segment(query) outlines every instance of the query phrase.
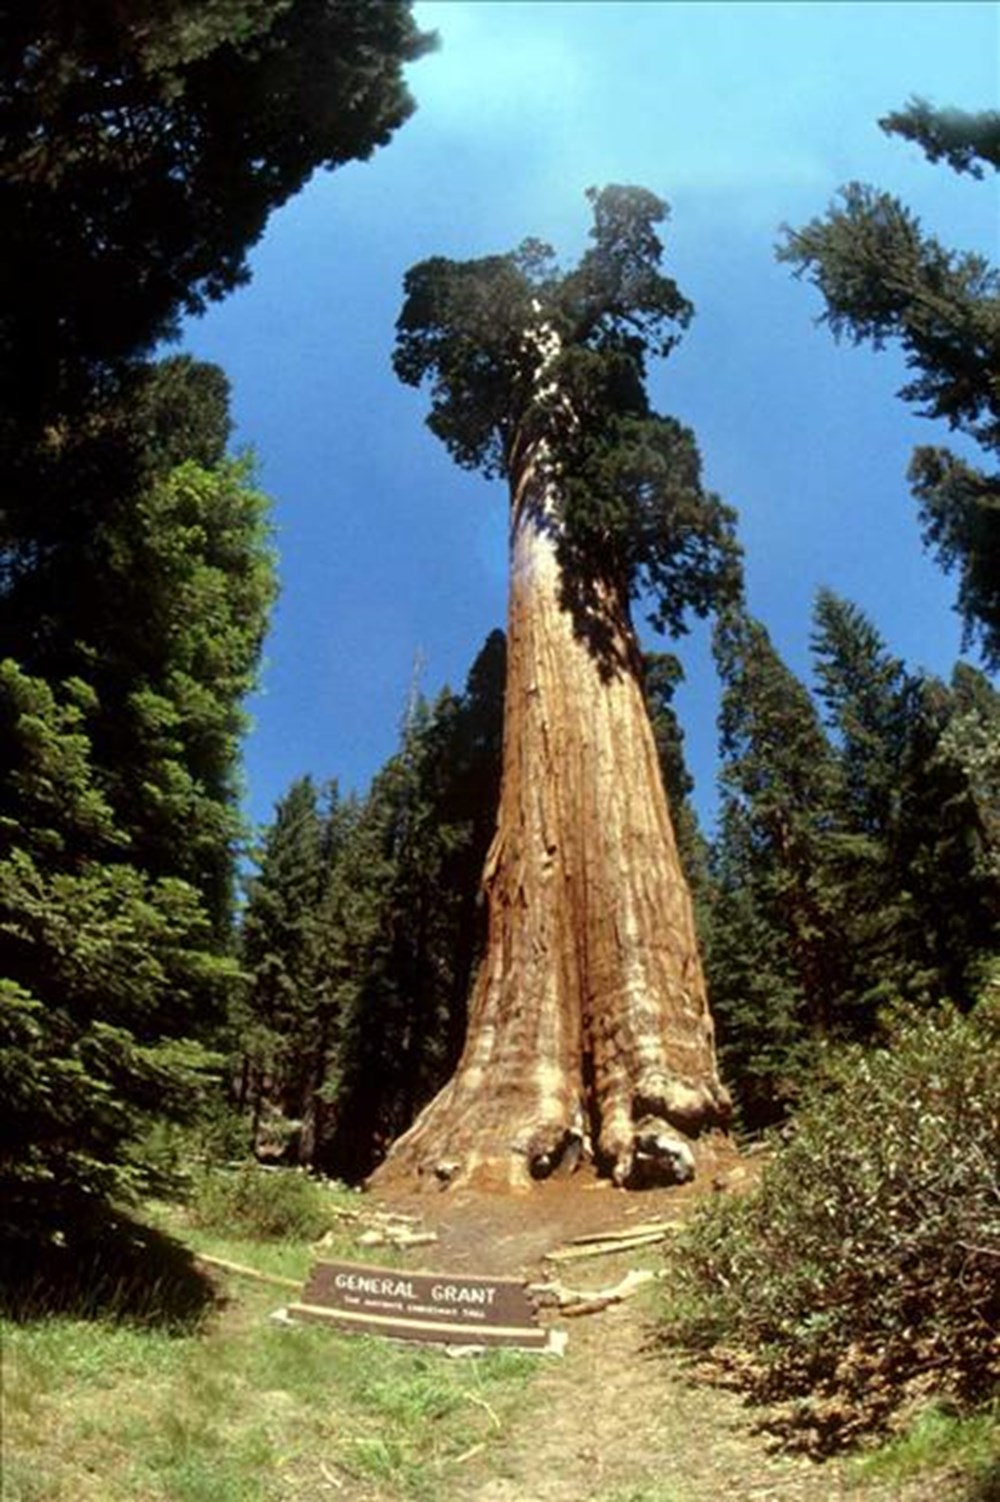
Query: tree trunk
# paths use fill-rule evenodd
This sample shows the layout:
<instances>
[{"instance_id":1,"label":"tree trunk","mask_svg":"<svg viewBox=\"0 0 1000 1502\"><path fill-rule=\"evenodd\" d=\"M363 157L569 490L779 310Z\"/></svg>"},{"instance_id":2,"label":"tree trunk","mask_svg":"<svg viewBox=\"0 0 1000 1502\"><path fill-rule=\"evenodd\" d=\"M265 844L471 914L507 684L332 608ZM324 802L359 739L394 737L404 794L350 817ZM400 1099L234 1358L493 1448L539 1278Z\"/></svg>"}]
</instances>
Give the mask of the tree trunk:
<instances>
[{"instance_id":1,"label":"tree trunk","mask_svg":"<svg viewBox=\"0 0 1000 1502\"><path fill-rule=\"evenodd\" d=\"M550 476L541 443L512 472L511 574L503 771L498 827L483 875L489 906L489 943L472 993L465 1049L452 1079L390 1150L374 1181L468 1182L491 1187L519 1186L592 1152L618 1184L693 1175L693 1156L683 1138L728 1121L729 1099L720 1083L689 892L681 871L641 685L641 663L625 600L611 587L588 589L586 631L563 588Z\"/></svg>"}]
</instances>

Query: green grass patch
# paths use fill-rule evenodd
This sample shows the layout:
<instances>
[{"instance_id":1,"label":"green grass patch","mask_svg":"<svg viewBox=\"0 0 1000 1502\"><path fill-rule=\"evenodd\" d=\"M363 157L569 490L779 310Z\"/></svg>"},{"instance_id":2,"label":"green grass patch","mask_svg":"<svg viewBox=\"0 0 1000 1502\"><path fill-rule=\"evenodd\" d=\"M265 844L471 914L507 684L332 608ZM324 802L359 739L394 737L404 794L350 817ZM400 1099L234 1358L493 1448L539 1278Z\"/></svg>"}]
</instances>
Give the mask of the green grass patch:
<instances>
[{"instance_id":1,"label":"green grass patch","mask_svg":"<svg viewBox=\"0 0 1000 1502\"><path fill-rule=\"evenodd\" d=\"M965 1483L965 1502L1000 1502L1000 1405L1000 1400L972 1414L957 1413L936 1404L925 1408L903 1434L854 1462L861 1479L889 1486L899 1486L916 1477L943 1472L961 1476Z\"/></svg>"},{"instance_id":2,"label":"green grass patch","mask_svg":"<svg viewBox=\"0 0 1000 1502\"><path fill-rule=\"evenodd\" d=\"M538 1358L500 1351L457 1361L431 1348L349 1336L320 1326L275 1324L268 1315L287 1300L281 1289L234 1276L220 1275L223 1292L194 1323L124 1320L113 1303L103 1316L59 1313L7 1321L0 1335L5 1343L5 1502L272 1502L346 1492L396 1499L432 1499L443 1492L458 1459L502 1436L512 1410L519 1407ZM306 1243L253 1240L191 1231L194 1248L296 1279L307 1271L314 1255ZM157 1208L160 1226L183 1224L185 1211Z\"/></svg>"},{"instance_id":3,"label":"green grass patch","mask_svg":"<svg viewBox=\"0 0 1000 1502\"><path fill-rule=\"evenodd\" d=\"M298 1170L266 1169L250 1162L234 1169L204 1168L193 1177L188 1200L189 1223L200 1229L229 1235L246 1236L258 1240L286 1240L314 1241L335 1226L338 1209L357 1198L351 1192L317 1180Z\"/></svg>"}]
</instances>

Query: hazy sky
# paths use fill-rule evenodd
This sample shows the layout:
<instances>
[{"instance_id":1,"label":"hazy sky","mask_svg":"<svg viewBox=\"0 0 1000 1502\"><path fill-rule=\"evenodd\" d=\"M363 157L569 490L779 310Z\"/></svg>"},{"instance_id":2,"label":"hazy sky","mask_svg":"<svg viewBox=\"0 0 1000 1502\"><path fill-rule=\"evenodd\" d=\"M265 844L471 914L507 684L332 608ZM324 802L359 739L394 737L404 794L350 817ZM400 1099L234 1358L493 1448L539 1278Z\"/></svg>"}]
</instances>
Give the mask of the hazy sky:
<instances>
[{"instance_id":1,"label":"hazy sky","mask_svg":"<svg viewBox=\"0 0 1000 1502\"><path fill-rule=\"evenodd\" d=\"M409 72L418 112L371 161L319 176L274 218L251 259L253 281L187 329L185 348L224 367L233 384L238 443L257 451L262 486L274 499L282 587L247 746L248 814L261 823L294 777L305 772L361 790L395 746L416 663L424 693L461 686L484 637L505 619L506 548L504 488L458 470L424 426L425 398L395 381L390 361L405 269L429 254L465 258L507 251L530 235L551 241L567 263L584 249L588 220L584 189L613 181L645 185L671 204L665 267L698 310L680 350L653 375L654 404L693 425L710 485L739 510L750 603L793 668L806 673L812 599L824 583L862 606L908 665L948 674L961 645L952 585L923 553L905 474L912 445L947 438L894 397L904 375L898 356L838 345L816 323L818 296L773 259L780 228L819 215L844 182L863 180L897 193L945 244L997 256L997 189L928 164L916 147L878 131L877 119L915 94L968 109L996 108L1000 97L1000 11L993 3L675 3L671 0L440 0L415 5L418 23L439 33L441 47ZM689 678L678 700L702 813L713 809L718 691L702 627L677 646Z\"/></svg>"}]
</instances>

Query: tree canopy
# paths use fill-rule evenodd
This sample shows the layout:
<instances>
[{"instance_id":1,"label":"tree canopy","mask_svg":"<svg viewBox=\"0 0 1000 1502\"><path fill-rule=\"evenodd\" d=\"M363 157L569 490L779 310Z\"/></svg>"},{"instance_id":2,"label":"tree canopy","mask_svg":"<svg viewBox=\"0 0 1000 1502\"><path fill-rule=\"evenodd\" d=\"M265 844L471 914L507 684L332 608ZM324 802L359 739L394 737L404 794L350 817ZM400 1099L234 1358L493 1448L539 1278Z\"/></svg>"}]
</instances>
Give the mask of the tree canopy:
<instances>
[{"instance_id":1,"label":"tree canopy","mask_svg":"<svg viewBox=\"0 0 1000 1502\"><path fill-rule=\"evenodd\" d=\"M1000 365L1000 274L982 255L948 250L893 194L853 182L824 216L797 230L787 229L777 255L814 283L826 303L823 317L836 335L882 348L889 340L901 345L911 375L899 394L924 416L943 420L982 453L992 468L978 469L961 453L942 446L920 446L913 455L909 477L920 511L925 539L946 571L958 572L958 609L964 621L967 642L977 639L990 666L1000 666L1000 396L996 373ZM882 129L918 142L932 161L944 160L957 171L980 177L1000 164L1000 115L937 111L918 99L905 110L885 118Z\"/></svg>"},{"instance_id":2,"label":"tree canopy","mask_svg":"<svg viewBox=\"0 0 1000 1502\"><path fill-rule=\"evenodd\" d=\"M12 0L0 18L0 209L5 228L0 264L0 349L4 371L3 402L23 411L90 385L102 366L147 350L176 331L178 317L199 311L247 278L247 252L263 232L269 213L297 191L316 168L369 157L413 111L402 69L433 44L413 23L407 0L190 0L97 0L82 7L67 0Z\"/></svg>"},{"instance_id":3,"label":"tree canopy","mask_svg":"<svg viewBox=\"0 0 1000 1502\"><path fill-rule=\"evenodd\" d=\"M661 268L663 245L656 227L667 218L667 205L645 189L617 185L588 191L593 217L590 246L573 268L561 270L551 247L531 238L510 253L460 263L435 256L407 273L394 360L396 372L408 385L430 384L429 426L461 466L509 478L527 444L543 441L559 479L560 539L566 585L583 617L587 616L587 580L603 578L630 596L649 594L657 628L679 632L688 608L703 615L736 587L739 571L733 512L703 487L696 441L687 426L651 411L645 388L646 360L671 353L693 313L692 306ZM541 394L538 389L539 339L554 341Z\"/></svg>"}]
</instances>

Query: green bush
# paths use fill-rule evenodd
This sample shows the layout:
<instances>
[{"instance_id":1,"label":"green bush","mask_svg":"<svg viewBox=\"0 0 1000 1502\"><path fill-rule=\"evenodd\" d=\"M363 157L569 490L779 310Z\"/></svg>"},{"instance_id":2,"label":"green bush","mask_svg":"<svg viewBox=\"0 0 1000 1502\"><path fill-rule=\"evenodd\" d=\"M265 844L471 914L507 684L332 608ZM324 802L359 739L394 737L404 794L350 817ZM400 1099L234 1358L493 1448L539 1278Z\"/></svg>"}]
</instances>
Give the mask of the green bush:
<instances>
[{"instance_id":1,"label":"green bush","mask_svg":"<svg viewBox=\"0 0 1000 1502\"><path fill-rule=\"evenodd\" d=\"M331 1227L333 1219L330 1191L317 1181L294 1169L265 1169L251 1163L233 1170L207 1169L196 1178L189 1202L190 1219L199 1228L221 1234L265 1240L315 1240Z\"/></svg>"},{"instance_id":2,"label":"green bush","mask_svg":"<svg viewBox=\"0 0 1000 1502\"><path fill-rule=\"evenodd\" d=\"M1000 1308L1000 1006L984 1002L966 1018L948 1009L893 1024L886 1048L844 1050L806 1099L789 1134L751 1196L710 1204L696 1217L675 1253L667 1336L688 1347L713 1350L713 1358L760 1400L780 1405L775 1420L820 1450L887 1426L895 1413L919 1397L946 1394L968 1404L988 1397L1000 1373L996 1336Z\"/></svg>"}]
</instances>

